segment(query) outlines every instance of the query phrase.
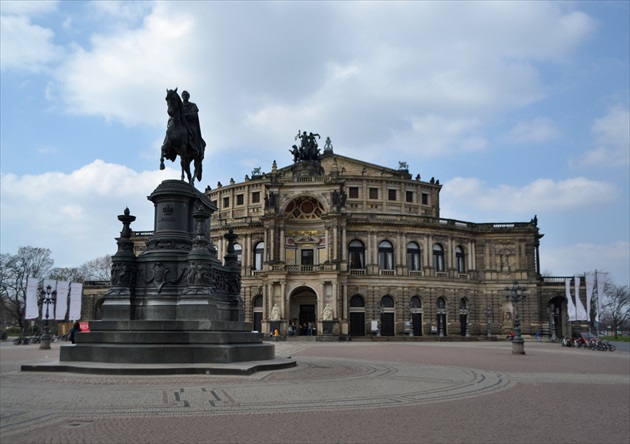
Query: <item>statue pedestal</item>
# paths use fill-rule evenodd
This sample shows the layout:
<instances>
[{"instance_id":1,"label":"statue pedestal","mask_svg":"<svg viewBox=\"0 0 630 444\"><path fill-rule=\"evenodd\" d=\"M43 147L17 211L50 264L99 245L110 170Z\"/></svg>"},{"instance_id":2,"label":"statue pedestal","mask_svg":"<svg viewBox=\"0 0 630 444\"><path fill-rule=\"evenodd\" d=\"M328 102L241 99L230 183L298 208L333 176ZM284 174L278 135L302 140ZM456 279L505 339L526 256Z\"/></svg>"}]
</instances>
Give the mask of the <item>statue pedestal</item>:
<instances>
[{"instance_id":1,"label":"statue pedestal","mask_svg":"<svg viewBox=\"0 0 630 444\"><path fill-rule=\"evenodd\" d=\"M323 333L324 336L330 336L333 334L334 328L336 321L322 321Z\"/></svg>"}]
</instances>

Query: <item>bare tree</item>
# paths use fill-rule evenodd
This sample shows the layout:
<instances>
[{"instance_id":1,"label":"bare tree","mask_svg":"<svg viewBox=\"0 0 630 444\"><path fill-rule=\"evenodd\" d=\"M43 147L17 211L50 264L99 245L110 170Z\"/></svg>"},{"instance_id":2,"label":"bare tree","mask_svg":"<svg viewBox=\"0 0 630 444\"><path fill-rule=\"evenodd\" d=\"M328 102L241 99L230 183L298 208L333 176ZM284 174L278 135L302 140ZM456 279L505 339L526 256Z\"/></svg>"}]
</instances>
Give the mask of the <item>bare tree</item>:
<instances>
[{"instance_id":1,"label":"bare tree","mask_svg":"<svg viewBox=\"0 0 630 444\"><path fill-rule=\"evenodd\" d=\"M606 282L604 293L605 293L604 305L602 305L603 317L604 322L608 322L613 329L615 338L618 337L618 333L619 329L624 328L630 320L630 294L628 286L615 285L613 282Z\"/></svg>"},{"instance_id":2,"label":"bare tree","mask_svg":"<svg viewBox=\"0 0 630 444\"><path fill-rule=\"evenodd\" d=\"M51 270L48 277L51 279L59 281L77 282L81 283L85 281L85 277L81 274L80 268L72 267L56 267Z\"/></svg>"},{"instance_id":3,"label":"bare tree","mask_svg":"<svg viewBox=\"0 0 630 444\"><path fill-rule=\"evenodd\" d=\"M3 313L7 318L16 323L22 329L24 325L25 305L27 281L28 277L44 278L48 275L54 263L49 249L27 246L25 247L20 247L16 255L6 254L0 255L0 296L2 304Z\"/></svg>"},{"instance_id":4,"label":"bare tree","mask_svg":"<svg viewBox=\"0 0 630 444\"><path fill-rule=\"evenodd\" d=\"M112 262L111 255L106 255L88 261L79 267L79 274L86 280L109 281L111 277Z\"/></svg>"}]
</instances>

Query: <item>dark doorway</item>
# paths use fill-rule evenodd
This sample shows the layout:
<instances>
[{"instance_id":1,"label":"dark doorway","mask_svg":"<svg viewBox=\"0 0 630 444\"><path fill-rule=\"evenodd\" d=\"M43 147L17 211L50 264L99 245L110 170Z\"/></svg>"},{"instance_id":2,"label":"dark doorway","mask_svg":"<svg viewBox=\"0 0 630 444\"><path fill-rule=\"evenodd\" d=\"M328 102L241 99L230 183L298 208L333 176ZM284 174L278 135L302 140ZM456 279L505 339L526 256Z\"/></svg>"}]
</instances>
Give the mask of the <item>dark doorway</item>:
<instances>
[{"instance_id":1,"label":"dark doorway","mask_svg":"<svg viewBox=\"0 0 630 444\"><path fill-rule=\"evenodd\" d=\"M383 313L381 316L381 336L395 336L394 319L394 313Z\"/></svg>"},{"instance_id":2,"label":"dark doorway","mask_svg":"<svg viewBox=\"0 0 630 444\"><path fill-rule=\"evenodd\" d=\"M259 332L263 331L262 330L262 317L263 313L261 312L254 312L253 321L253 330Z\"/></svg>"},{"instance_id":3,"label":"dark doorway","mask_svg":"<svg viewBox=\"0 0 630 444\"><path fill-rule=\"evenodd\" d=\"M446 324L446 314L439 314L437 315L438 335L442 335L446 336L447 335Z\"/></svg>"},{"instance_id":4,"label":"dark doorway","mask_svg":"<svg viewBox=\"0 0 630 444\"><path fill-rule=\"evenodd\" d=\"M422 336L422 313L412 313L413 331L413 335L416 336Z\"/></svg>"},{"instance_id":5,"label":"dark doorway","mask_svg":"<svg viewBox=\"0 0 630 444\"><path fill-rule=\"evenodd\" d=\"M304 324L308 324L308 322L315 323L315 305L306 304L300 305L299 320L300 326L304 326ZM306 329L301 329L300 334L306 335L307 333Z\"/></svg>"},{"instance_id":6,"label":"dark doorway","mask_svg":"<svg viewBox=\"0 0 630 444\"><path fill-rule=\"evenodd\" d=\"M350 312L350 336L365 336L365 312Z\"/></svg>"},{"instance_id":7,"label":"dark doorway","mask_svg":"<svg viewBox=\"0 0 630 444\"><path fill-rule=\"evenodd\" d=\"M468 319L468 315L466 314L460 314L460 332L461 336L465 336L466 334L466 327Z\"/></svg>"}]
</instances>

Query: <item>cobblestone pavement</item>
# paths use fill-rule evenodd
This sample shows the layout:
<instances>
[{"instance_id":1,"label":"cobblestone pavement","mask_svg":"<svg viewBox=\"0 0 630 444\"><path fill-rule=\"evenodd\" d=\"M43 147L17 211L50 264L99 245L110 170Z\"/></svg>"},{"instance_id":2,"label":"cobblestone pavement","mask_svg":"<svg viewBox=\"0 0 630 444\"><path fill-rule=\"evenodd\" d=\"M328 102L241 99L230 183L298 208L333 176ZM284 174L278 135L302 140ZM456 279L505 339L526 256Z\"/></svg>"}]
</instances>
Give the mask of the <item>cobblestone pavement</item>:
<instances>
[{"instance_id":1,"label":"cobblestone pavement","mask_svg":"<svg viewBox=\"0 0 630 444\"><path fill-rule=\"evenodd\" d=\"M39 350L38 345L18 346L3 342L0 346L0 443L235 443L258 442L282 443L357 442L402 443L406 442L527 443L533 442L630 443L630 354L566 349L557 344L526 343L526 356L512 356L510 342L438 343L373 342L347 343L277 342L276 355L298 359L296 368L259 373L249 376L121 376L62 373L20 372L20 364L58 361L58 343L49 351Z\"/></svg>"}]
</instances>

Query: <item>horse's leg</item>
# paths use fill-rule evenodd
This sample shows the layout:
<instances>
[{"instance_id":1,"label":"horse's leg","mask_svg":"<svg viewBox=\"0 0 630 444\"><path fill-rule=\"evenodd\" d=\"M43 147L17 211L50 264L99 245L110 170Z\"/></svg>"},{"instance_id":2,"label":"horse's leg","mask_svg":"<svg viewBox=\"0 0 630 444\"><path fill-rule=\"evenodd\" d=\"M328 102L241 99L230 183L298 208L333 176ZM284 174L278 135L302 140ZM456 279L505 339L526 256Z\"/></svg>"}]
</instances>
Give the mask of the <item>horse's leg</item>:
<instances>
[{"instance_id":1,"label":"horse's leg","mask_svg":"<svg viewBox=\"0 0 630 444\"><path fill-rule=\"evenodd\" d=\"M180 159L181 171L181 180L183 181L184 179L185 163L183 159L183 158Z\"/></svg>"}]
</instances>

